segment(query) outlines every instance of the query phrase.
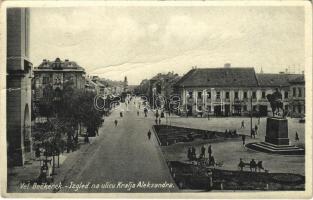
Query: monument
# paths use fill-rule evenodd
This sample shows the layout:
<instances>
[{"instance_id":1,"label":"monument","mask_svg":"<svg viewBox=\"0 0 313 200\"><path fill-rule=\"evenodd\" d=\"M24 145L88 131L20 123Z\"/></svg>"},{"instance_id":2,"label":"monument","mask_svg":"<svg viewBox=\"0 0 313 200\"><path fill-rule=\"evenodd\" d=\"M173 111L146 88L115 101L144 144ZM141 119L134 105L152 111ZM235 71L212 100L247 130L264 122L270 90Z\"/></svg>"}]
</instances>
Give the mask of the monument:
<instances>
[{"instance_id":1,"label":"monument","mask_svg":"<svg viewBox=\"0 0 313 200\"><path fill-rule=\"evenodd\" d=\"M266 125L266 131L265 142L254 143L250 143L246 145L249 148L260 151L269 153L289 155L304 155L304 149L297 147L293 145L290 145L288 135L288 119L287 121L288 110L283 109L282 95L277 88L273 94L267 94L267 98L270 103L272 110L273 116L267 118Z\"/></svg>"}]
</instances>

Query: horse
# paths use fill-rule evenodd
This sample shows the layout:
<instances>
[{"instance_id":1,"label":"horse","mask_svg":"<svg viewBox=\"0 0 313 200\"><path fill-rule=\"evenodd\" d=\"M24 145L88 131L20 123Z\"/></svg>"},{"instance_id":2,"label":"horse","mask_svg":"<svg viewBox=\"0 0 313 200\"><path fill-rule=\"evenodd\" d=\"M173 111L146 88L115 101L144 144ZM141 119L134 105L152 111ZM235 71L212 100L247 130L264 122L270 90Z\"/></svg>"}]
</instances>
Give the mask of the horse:
<instances>
[{"instance_id":1,"label":"horse","mask_svg":"<svg viewBox=\"0 0 313 200\"><path fill-rule=\"evenodd\" d=\"M284 114L283 103L281 100L282 99L277 98L277 96L273 94L269 94L268 93L267 98L270 103L272 109L273 115L274 116L279 114L280 110L281 108Z\"/></svg>"}]
</instances>

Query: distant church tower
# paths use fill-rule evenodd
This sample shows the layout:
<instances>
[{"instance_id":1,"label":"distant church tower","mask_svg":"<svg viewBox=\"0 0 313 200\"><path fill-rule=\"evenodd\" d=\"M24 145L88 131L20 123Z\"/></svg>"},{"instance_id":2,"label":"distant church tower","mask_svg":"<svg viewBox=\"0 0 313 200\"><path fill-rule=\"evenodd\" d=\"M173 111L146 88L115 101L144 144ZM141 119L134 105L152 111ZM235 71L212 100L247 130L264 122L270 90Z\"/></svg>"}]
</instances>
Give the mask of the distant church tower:
<instances>
[{"instance_id":1,"label":"distant church tower","mask_svg":"<svg viewBox=\"0 0 313 200\"><path fill-rule=\"evenodd\" d=\"M125 93L127 91L128 87L127 75L126 77L125 75L124 80L123 87Z\"/></svg>"}]
</instances>

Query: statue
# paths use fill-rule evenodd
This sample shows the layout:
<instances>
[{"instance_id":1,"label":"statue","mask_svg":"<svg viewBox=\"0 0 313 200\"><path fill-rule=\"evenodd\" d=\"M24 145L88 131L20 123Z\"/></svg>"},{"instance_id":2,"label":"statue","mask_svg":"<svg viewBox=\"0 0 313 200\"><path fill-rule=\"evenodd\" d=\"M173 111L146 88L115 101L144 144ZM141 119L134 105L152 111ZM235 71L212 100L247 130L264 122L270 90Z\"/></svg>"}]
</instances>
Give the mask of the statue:
<instances>
[{"instance_id":1,"label":"statue","mask_svg":"<svg viewBox=\"0 0 313 200\"><path fill-rule=\"evenodd\" d=\"M280 116L280 109L285 113L285 112L283 108L282 95L279 91L277 87L275 91L273 94L269 94L268 93L267 98L270 103L273 114L273 117L278 116ZM284 113L284 118L285 116L285 115Z\"/></svg>"}]
</instances>

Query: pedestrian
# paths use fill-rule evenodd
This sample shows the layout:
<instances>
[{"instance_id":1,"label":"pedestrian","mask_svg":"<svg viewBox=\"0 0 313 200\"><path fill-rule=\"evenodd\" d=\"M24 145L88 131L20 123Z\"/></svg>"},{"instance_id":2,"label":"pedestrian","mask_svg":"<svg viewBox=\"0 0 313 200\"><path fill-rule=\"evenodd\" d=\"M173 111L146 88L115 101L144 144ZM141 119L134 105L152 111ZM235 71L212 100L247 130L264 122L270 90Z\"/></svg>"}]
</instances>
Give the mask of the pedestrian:
<instances>
[{"instance_id":1,"label":"pedestrian","mask_svg":"<svg viewBox=\"0 0 313 200\"><path fill-rule=\"evenodd\" d=\"M156 117L155 122L157 126L158 123L158 119Z\"/></svg>"},{"instance_id":2,"label":"pedestrian","mask_svg":"<svg viewBox=\"0 0 313 200\"><path fill-rule=\"evenodd\" d=\"M258 125L260 125L260 116L258 119Z\"/></svg>"},{"instance_id":3,"label":"pedestrian","mask_svg":"<svg viewBox=\"0 0 313 200\"><path fill-rule=\"evenodd\" d=\"M188 147L187 156L189 161L193 160L192 159L192 158L191 155L192 157L192 152L191 147Z\"/></svg>"},{"instance_id":4,"label":"pedestrian","mask_svg":"<svg viewBox=\"0 0 313 200\"><path fill-rule=\"evenodd\" d=\"M239 161L238 167L239 167L242 172L243 170L244 165L245 167L244 161L243 163L242 158L240 158L240 163Z\"/></svg>"},{"instance_id":5,"label":"pedestrian","mask_svg":"<svg viewBox=\"0 0 313 200\"><path fill-rule=\"evenodd\" d=\"M114 122L116 128L118 124L118 121L116 120Z\"/></svg>"},{"instance_id":6,"label":"pedestrian","mask_svg":"<svg viewBox=\"0 0 313 200\"><path fill-rule=\"evenodd\" d=\"M151 132L149 128L148 134L147 132L148 137L149 141L151 137Z\"/></svg>"},{"instance_id":7,"label":"pedestrian","mask_svg":"<svg viewBox=\"0 0 313 200\"><path fill-rule=\"evenodd\" d=\"M255 130L254 127L251 131L251 139L252 137L255 138Z\"/></svg>"},{"instance_id":8,"label":"pedestrian","mask_svg":"<svg viewBox=\"0 0 313 200\"><path fill-rule=\"evenodd\" d=\"M243 119L241 123L241 128L245 128L245 123Z\"/></svg>"},{"instance_id":9,"label":"pedestrian","mask_svg":"<svg viewBox=\"0 0 313 200\"><path fill-rule=\"evenodd\" d=\"M258 132L258 126L259 125L255 124L255 133L257 136Z\"/></svg>"},{"instance_id":10,"label":"pedestrian","mask_svg":"<svg viewBox=\"0 0 313 200\"><path fill-rule=\"evenodd\" d=\"M159 121L158 119L159 122L159 126L161 123L161 118L159 118Z\"/></svg>"},{"instance_id":11,"label":"pedestrian","mask_svg":"<svg viewBox=\"0 0 313 200\"><path fill-rule=\"evenodd\" d=\"M297 132L296 131L295 140L295 141L299 141L299 136Z\"/></svg>"},{"instance_id":12,"label":"pedestrian","mask_svg":"<svg viewBox=\"0 0 313 200\"><path fill-rule=\"evenodd\" d=\"M86 133L85 136L84 142L86 143L90 143L88 135L88 133Z\"/></svg>"},{"instance_id":13,"label":"pedestrian","mask_svg":"<svg viewBox=\"0 0 313 200\"><path fill-rule=\"evenodd\" d=\"M205 158L205 150L206 150L204 146L202 146L201 149L201 157Z\"/></svg>"},{"instance_id":14,"label":"pedestrian","mask_svg":"<svg viewBox=\"0 0 313 200\"><path fill-rule=\"evenodd\" d=\"M209 158L211 158L212 153L212 149L211 145L209 145L208 150Z\"/></svg>"},{"instance_id":15,"label":"pedestrian","mask_svg":"<svg viewBox=\"0 0 313 200\"><path fill-rule=\"evenodd\" d=\"M245 137L247 136L243 135L242 136L242 140L244 146L245 144Z\"/></svg>"},{"instance_id":16,"label":"pedestrian","mask_svg":"<svg viewBox=\"0 0 313 200\"><path fill-rule=\"evenodd\" d=\"M156 111L156 114L155 115L157 119L159 117L159 113L157 109Z\"/></svg>"},{"instance_id":17,"label":"pedestrian","mask_svg":"<svg viewBox=\"0 0 313 200\"><path fill-rule=\"evenodd\" d=\"M137 110L137 116L139 116L139 110Z\"/></svg>"},{"instance_id":18,"label":"pedestrian","mask_svg":"<svg viewBox=\"0 0 313 200\"><path fill-rule=\"evenodd\" d=\"M123 112L121 110L120 115L120 117L123 117Z\"/></svg>"},{"instance_id":19,"label":"pedestrian","mask_svg":"<svg viewBox=\"0 0 313 200\"><path fill-rule=\"evenodd\" d=\"M254 171L253 170L256 172L257 164L253 158L250 162L250 171Z\"/></svg>"}]
</instances>

